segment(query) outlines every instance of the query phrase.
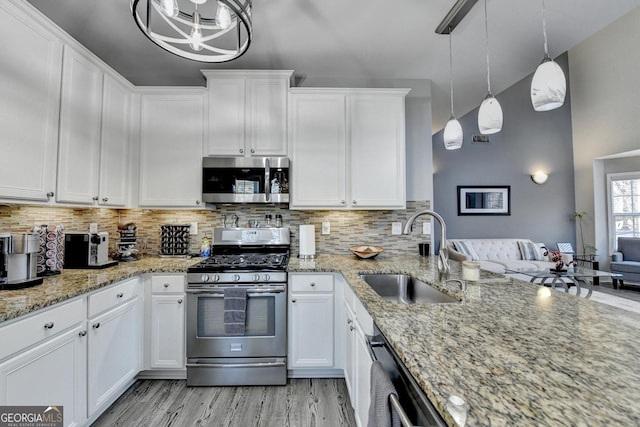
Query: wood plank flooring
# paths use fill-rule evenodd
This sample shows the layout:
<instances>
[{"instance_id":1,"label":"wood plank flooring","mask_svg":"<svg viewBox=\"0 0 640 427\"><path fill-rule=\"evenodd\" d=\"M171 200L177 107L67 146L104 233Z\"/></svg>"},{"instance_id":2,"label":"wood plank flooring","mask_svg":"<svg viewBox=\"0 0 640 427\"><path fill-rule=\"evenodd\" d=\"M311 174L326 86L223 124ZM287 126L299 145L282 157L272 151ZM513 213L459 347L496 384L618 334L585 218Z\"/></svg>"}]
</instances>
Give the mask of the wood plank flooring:
<instances>
[{"instance_id":1,"label":"wood plank flooring","mask_svg":"<svg viewBox=\"0 0 640 427\"><path fill-rule=\"evenodd\" d=\"M129 427L166 426L184 427L191 426L239 427L317 427L356 426L353 410L350 403L344 379L289 379L287 386L217 387L186 387L186 380L139 380L122 395L92 426L97 427L125 426Z\"/></svg>"}]
</instances>

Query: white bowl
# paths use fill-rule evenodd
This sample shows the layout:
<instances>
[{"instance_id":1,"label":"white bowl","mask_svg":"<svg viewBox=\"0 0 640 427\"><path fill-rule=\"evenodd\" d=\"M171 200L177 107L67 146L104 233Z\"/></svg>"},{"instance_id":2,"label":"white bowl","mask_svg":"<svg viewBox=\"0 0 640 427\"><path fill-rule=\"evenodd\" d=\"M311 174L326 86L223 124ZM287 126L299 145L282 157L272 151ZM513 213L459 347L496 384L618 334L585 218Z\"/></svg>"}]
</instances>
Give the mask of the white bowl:
<instances>
[{"instance_id":1,"label":"white bowl","mask_svg":"<svg viewBox=\"0 0 640 427\"><path fill-rule=\"evenodd\" d=\"M368 258L372 258L376 256L380 253L383 252L383 248L375 246L365 245L361 245L355 246L350 247L351 252L360 258L366 259Z\"/></svg>"}]
</instances>

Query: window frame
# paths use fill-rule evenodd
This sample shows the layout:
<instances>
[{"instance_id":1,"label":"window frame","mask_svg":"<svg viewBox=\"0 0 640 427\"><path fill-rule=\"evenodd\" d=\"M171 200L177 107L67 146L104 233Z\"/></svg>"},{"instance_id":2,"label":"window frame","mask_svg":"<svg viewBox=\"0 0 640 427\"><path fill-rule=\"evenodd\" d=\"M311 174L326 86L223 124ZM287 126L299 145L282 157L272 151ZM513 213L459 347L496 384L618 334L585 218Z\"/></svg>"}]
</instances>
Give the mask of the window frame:
<instances>
[{"instance_id":1,"label":"window frame","mask_svg":"<svg viewBox=\"0 0 640 427\"><path fill-rule=\"evenodd\" d=\"M613 207L613 196L612 185L614 181L631 180L640 180L640 171L630 171L628 172L609 173L606 175L607 181L607 225L609 245L611 253L617 250L617 240L614 217ZM640 206L637 214L632 214L640 217ZM640 195L640 188L637 194Z\"/></svg>"}]
</instances>

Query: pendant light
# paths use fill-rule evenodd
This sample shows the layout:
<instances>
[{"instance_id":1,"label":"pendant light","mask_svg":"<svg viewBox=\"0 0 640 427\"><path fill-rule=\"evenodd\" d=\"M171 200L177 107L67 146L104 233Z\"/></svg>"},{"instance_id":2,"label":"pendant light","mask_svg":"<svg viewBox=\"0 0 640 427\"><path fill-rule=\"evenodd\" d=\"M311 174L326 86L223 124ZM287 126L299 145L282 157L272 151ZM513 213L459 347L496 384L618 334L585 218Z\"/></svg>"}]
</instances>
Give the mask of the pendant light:
<instances>
[{"instance_id":1,"label":"pendant light","mask_svg":"<svg viewBox=\"0 0 640 427\"><path fill-rule=\"evenodd\" d=\"M566 81L564 73L559 65L549 57L545 15L544 0L541 0L542 6L542 17L544 44L544 57L541 63L537 68L534 74L531 84L531 101L535 111L549 111L561 107L564 103L566 92Z\"/></svg>"},{"instance_id":2,"label":"pendant light","mask_svg":"<svg viewBox=\"0 0 640 427\"><path fill-rule=\"evenodd\" d=\"M489 43L488 34L487 0L484 3L485 25L486 47L487 77L488 92L479 109L478 118L478 125L480 133L486 135L496 133L501 131L503 122L503 115L501 107L497 99L491 94L490 79Z\"/></svg>"},{"instance_id":3,"label":"pendant light","mask_svg":"<svg viewBox=\"0 0 640 427\"><path fill-rule=\"evenodd\" d=\"M463 131L461 125L454 115L453 100L454 99L453 92L452 60L452 47L451 32L449 32L449 42L450 64L450 87L451 109L451 116L444 129L444 145L447 150L453 150L461 148L463 143Z\"/></svg>"}]
</instances>

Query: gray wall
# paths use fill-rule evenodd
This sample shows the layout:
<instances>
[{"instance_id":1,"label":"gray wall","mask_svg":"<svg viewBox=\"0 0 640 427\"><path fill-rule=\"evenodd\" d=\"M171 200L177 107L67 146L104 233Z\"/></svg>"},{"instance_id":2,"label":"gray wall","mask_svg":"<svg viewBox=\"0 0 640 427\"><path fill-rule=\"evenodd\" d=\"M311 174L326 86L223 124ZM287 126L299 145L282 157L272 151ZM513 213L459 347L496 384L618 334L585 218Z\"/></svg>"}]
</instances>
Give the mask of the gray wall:
<instances>
[{"instance_id":1,"label":"gray wall","mask_svg":"<svg viewBox=\"0 0 640 427\"><path fill-rule=\"evenodd\" d=\"M477 123L478 107L460 119L464 133L464 143L462 149L449 151L443 147L443 130L433 136L434 178L434 207L446 220L449 238L528 238L554 246L556 242L565 241L575 243L575 227L571 216L575 210L571 116L569 93L564 107L548 112L534 112L529 99L531 75L498 95L504 113L504 124L501 132L490 136L490 143L471 143L472 135L479 134ZM511 216L457 216L457 185L511 185ZM530 175L539 168L549 174L549 180L541 186L531 182ZM567 76L568 66L567 55L563 55L557 60Z\"/></svg>"}]
</instances>

